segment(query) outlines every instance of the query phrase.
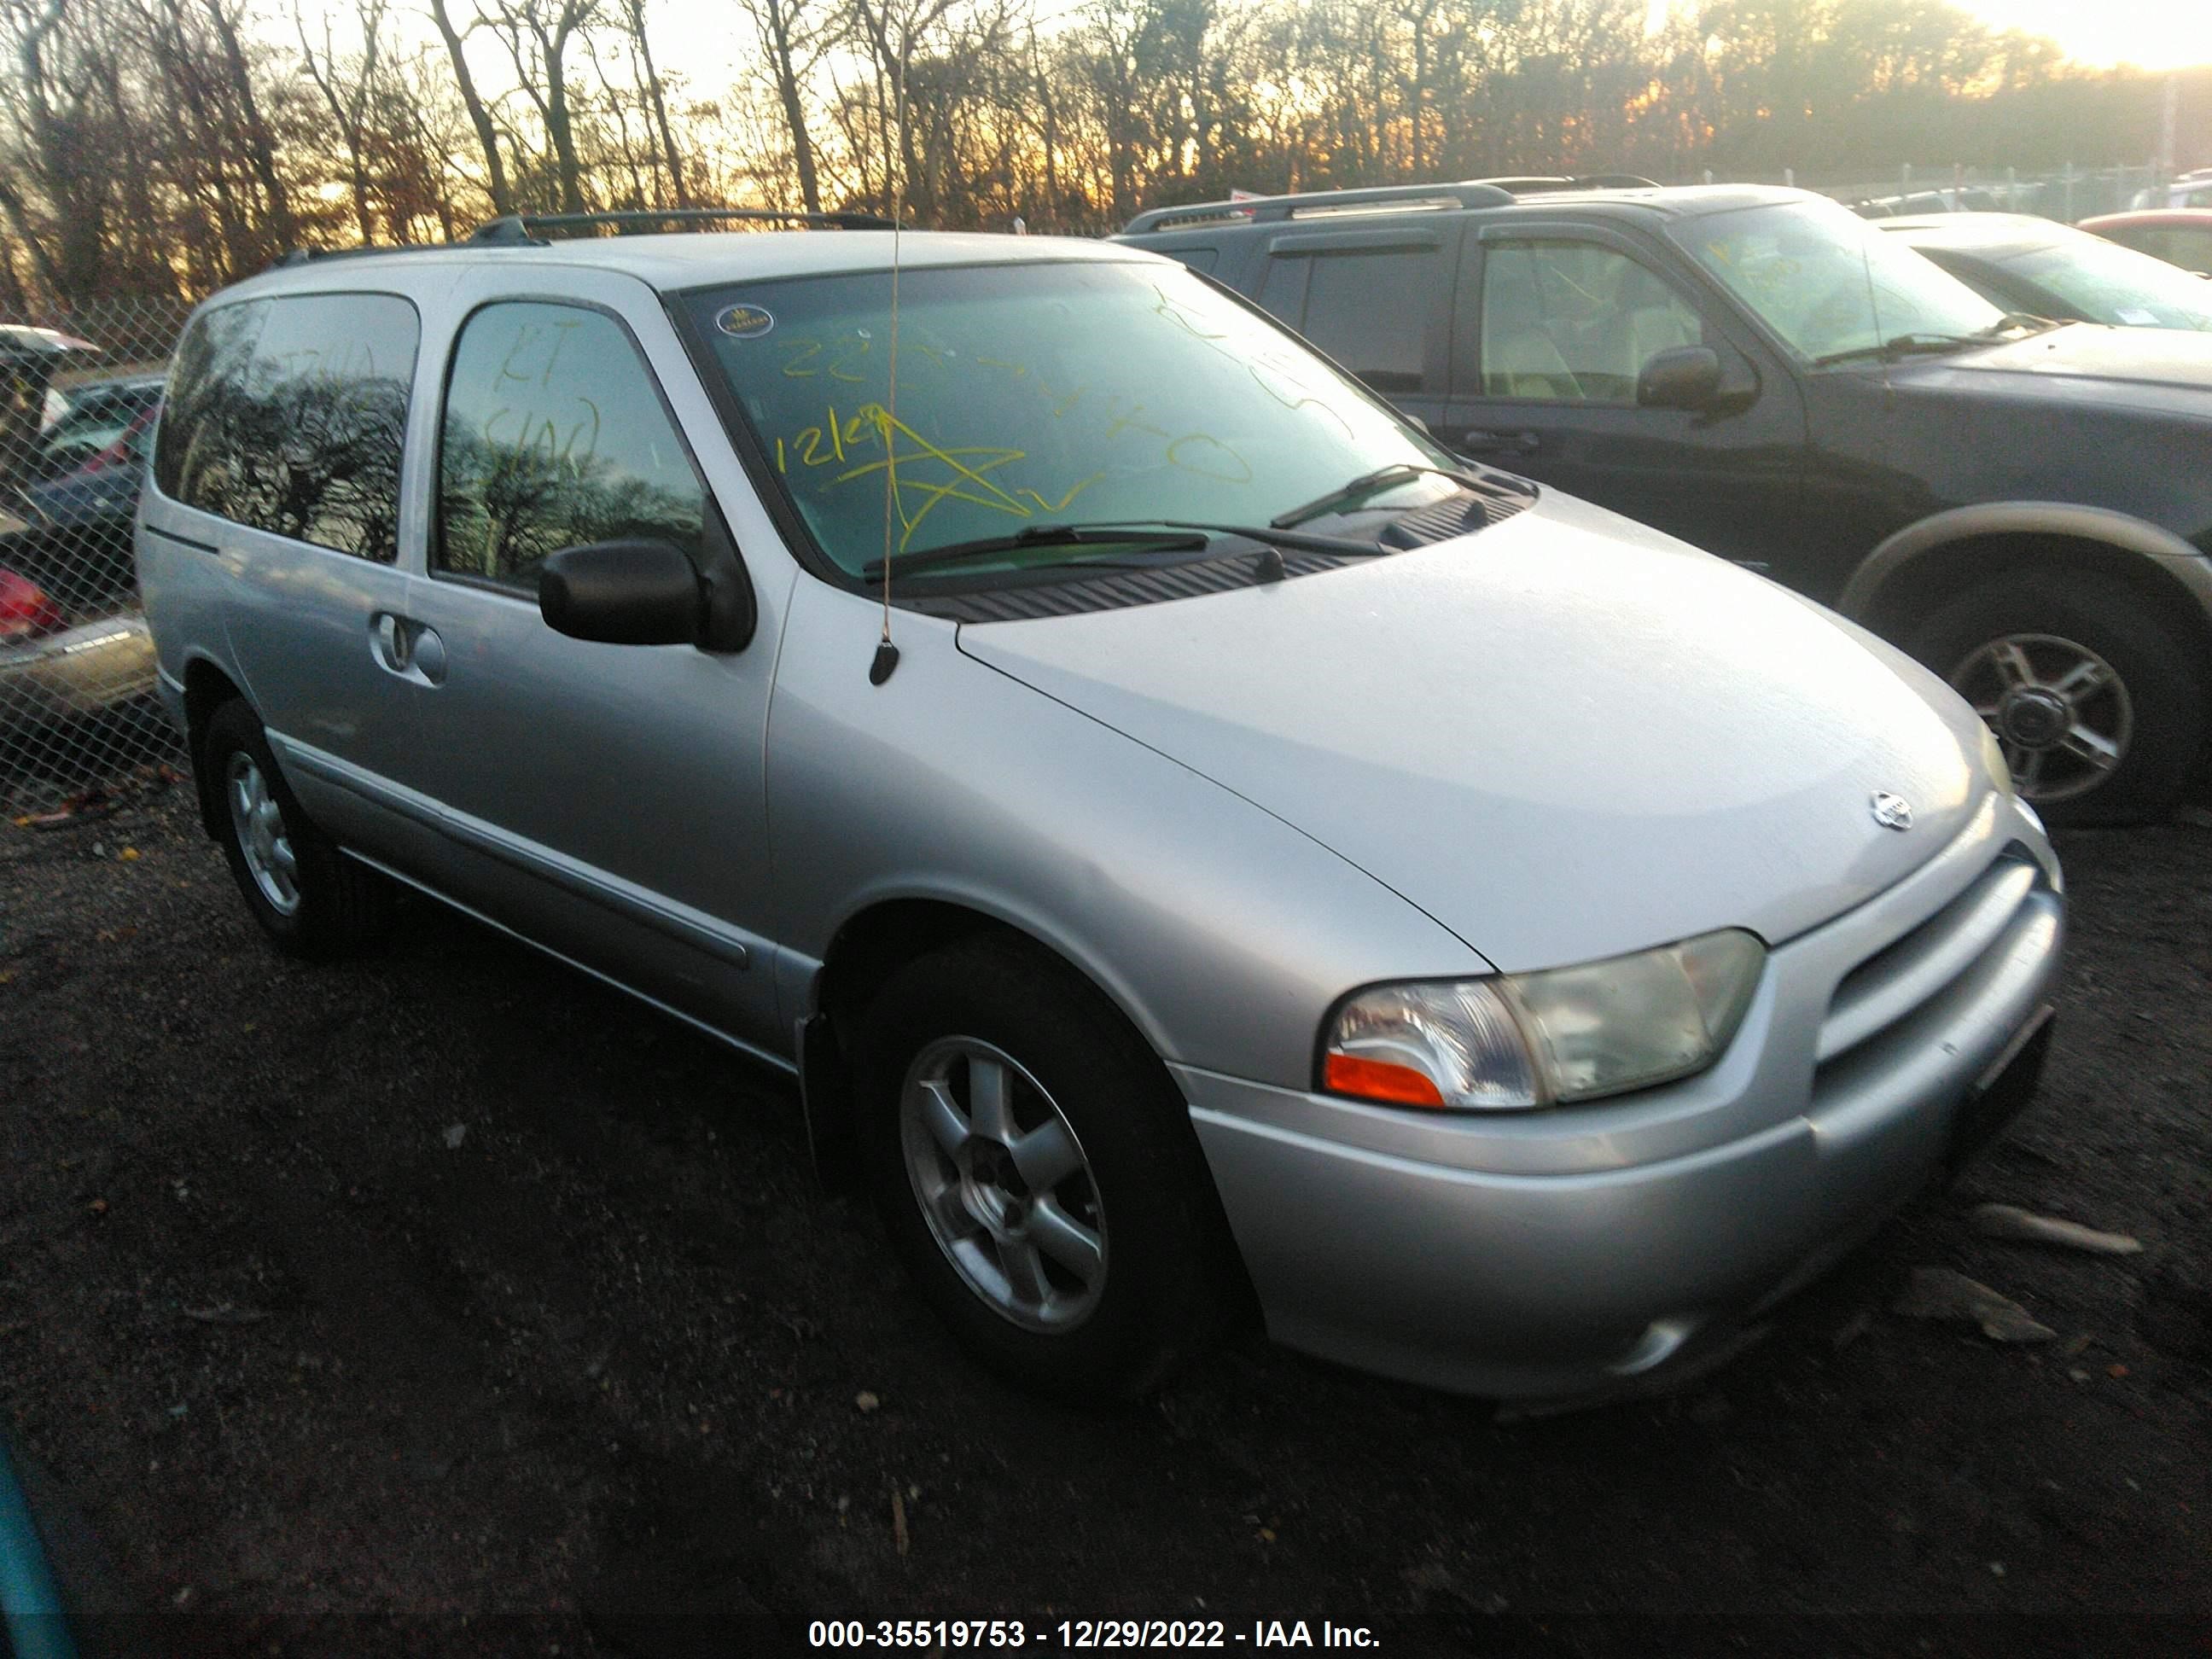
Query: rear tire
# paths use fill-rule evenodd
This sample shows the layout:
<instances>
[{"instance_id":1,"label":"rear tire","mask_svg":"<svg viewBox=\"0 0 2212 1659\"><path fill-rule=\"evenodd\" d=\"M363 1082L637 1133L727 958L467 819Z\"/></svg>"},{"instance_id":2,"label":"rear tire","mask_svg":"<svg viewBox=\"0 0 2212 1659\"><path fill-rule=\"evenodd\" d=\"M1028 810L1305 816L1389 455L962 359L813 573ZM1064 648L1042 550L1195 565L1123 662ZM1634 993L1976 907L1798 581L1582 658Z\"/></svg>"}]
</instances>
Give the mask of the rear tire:
<instances>
[{"instance_id":1,"label":"rear tire","mask_svg":"<svg viewBox=\"0 0 2212 1659\"><path fill-rule=\"evenodd\" d=\"M1906 647L1976 705L2002 744L2020 793L2047 820L2057 823L2130 822L2155 815L2173 804L2204 748L2209 690L2190 644L2156 605L2127 586L2100 574L2039 572L2009 581L1978 586L1953 599L1909 633Z\"/></svg>"},{"instance_id":2,"label":"rear tire","mask_svg":"<svg viewBox=\"0 0 2212 1659\"><path fill-rule=\"evenodd\" d=\"M282 951L311 960L346 954L380 940L389 920L392 890L381 875L347 858L309 819L280 774L260 722L244 701L225 702L210 719L198 758L215 800L216 835L253 918Z\"/></svg>"},{"instance_id":3,"label":"rear tire","mask_svg":"<svg viewBox=\"0 0 2212 1659\"><path fill-rule=\"evenodd\" d=\"M927 1299L972 1354L1013 1381L1061 1396L1126 1399L1147 1392L1212 1334L1219 1281L1211 1189L1184 1103L1142 1040L1087 982L1042 950L996 938L962 940L895 971L866 1010L858 1034L855 1103L864 1168L896 1250Z\"/></svg>"}]
</instances>

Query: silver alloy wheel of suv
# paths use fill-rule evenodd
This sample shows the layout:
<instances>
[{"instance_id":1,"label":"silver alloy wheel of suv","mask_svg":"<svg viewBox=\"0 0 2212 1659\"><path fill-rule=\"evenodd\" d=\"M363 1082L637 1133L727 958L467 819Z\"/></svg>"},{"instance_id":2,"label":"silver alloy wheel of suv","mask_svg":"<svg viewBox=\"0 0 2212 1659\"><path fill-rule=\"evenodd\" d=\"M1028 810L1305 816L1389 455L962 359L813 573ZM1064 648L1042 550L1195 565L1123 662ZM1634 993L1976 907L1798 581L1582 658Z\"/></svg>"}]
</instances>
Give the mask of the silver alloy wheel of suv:
<instances>
[{"instance_id":1,"label":"silver alloy wheel of suv","mask_svg":"<svg viewBox=\"0 0 2212 1659\"><path fill-rule=\"evenodd\" d=\"M2097 652L2073 640L2051 634L2007 634L1973 650L1948 676L1950 684L1969 701L1997 736L2021 795L2037 805L2072 799L2095 788L2123 763L2133 738L2135 719L2132 698L2117 671Z\"/></svg>"}]
</instances>

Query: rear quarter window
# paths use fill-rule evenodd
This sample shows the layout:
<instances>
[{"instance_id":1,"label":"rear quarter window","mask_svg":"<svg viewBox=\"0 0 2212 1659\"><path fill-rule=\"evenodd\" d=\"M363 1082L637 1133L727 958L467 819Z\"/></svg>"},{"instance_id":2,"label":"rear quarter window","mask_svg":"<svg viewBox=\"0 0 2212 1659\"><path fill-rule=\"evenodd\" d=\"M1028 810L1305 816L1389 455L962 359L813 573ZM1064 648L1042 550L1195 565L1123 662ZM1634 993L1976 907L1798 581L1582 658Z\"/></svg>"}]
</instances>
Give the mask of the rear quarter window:
<instances>
[{"instance_id":1,"label":"rear quarter window","mask_svg":"<svg viewBox=\"0 0 2212 1659\"><path fill-rule=\"evenodd\" d=\"M419 338L419 322L410 302L389 295L334 294L252 300L203 313L179 346L155 448L153 472L157 489L173 500L240 524L347 554L387 562L396 558L400 461Z\"/></svg>"}]
</instances>

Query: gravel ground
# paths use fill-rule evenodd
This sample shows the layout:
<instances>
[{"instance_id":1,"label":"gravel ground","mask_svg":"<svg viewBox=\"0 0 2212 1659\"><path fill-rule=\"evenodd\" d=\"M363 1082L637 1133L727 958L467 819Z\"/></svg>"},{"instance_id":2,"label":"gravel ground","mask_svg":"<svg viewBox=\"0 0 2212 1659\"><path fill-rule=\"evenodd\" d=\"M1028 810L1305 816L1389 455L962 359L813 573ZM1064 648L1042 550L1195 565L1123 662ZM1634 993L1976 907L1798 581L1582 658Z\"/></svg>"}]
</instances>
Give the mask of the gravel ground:
<instances>
[{"instance_id":1,"label":"gravel ground","mask_svg":"<svg viewBox=\"0 0 2212 1659\"><path fill-rule=\"evenodd\" d=\"M227 1655L767 1653L804 1648L812 1618L1227 1618L1232 1649L1256 1618L1370 1627L1395 1653L2212 1651L2212 819L2066 839L2075 939L2057 1043L2039 1104L1954 1190L1921 1201L1827 1280L1778 1312L1762 1343L1683 1395L1547 1420L1501 1423L1482 1405L1380 1383L1241 1340L1139 1409L1085 1413L1016 1395L970 1368L904 1287L871 1216L813 1186L793 1090L588 981L426 903L410 906L388 951L343 967L301 967L264 946L179 789L67 830L0 830L0 1423L42 1486L65 1561L119 1651ZM2020 1300L2058 1340L2021 1347L1889 1311L1917 1265L1954 1267ZM1992 1199L2140 1236L2144 1255L2103 1259L1980 1238L1964 1210Z\"/></svg>"}]
</instances>

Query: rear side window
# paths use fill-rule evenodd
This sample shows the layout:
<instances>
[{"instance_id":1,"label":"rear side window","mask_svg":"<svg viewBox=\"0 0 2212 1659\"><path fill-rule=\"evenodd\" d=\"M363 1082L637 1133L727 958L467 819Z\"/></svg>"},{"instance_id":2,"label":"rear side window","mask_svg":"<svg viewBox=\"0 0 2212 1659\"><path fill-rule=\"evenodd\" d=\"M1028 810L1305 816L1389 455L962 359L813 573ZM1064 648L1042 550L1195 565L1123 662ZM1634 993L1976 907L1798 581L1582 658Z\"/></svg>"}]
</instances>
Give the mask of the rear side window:
<instances>
[{"instance_id":1,"label":"rear side window","mask_svg":"<svg viewBox=\"0 0 2212 1659\"><path fill-rule=\"evenodd\" d=\"M1437 248L1425 246L1317 255L1311 260L1302 333L1377 392L1418 391L1423 386L1425 328L1442 259Z\"/></svg>"},{"instance_id":2,"label":"rear side window","mask_svg":"<svg viewBox=\"0 0 2212 1659\"><path fill-rule=\"evenodd\" d=\"M405 300L385 295L338 294L258 300L204 313L179 344L155 449L153 475L161 491L173 500L240 524L344 553L388 563L396 557L400 461L420 330L415 309Z\"/></svg>"},{"instance_id":3,"label":"rear side window","mask_svg":"<svg viewBox=\"0 0 2212 1659\"><path fill-rule=\"evenodd\" d=\"M616 539L663 538L702 560L707 496L649 370L624 327L609 315L578 307L537 302L501 302L485 307L469 319L456 345L447 390L441 451L436 569L533 591L543 560L568 547Z\"/></svg>"}]
</instances>

